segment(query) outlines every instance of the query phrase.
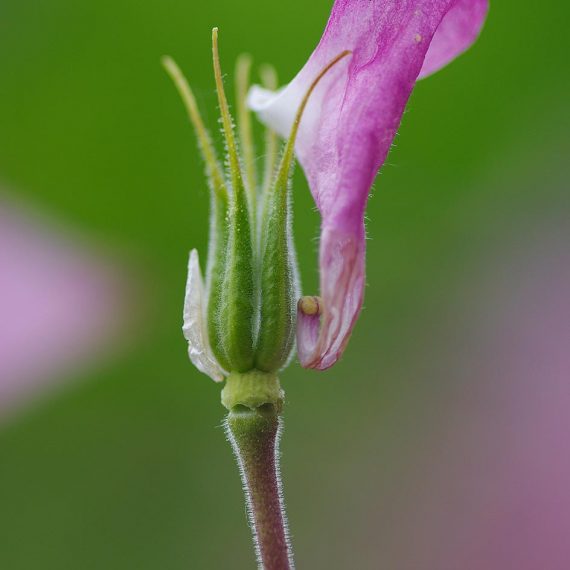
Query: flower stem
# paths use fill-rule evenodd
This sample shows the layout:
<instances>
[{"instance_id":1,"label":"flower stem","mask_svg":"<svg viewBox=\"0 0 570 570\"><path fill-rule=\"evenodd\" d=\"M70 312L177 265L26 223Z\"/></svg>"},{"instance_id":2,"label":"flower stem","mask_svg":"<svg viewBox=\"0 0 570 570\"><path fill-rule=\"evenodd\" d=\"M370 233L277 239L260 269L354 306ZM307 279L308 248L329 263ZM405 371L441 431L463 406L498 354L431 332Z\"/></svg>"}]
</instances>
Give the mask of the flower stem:
<instances>
[{"instance_id":1,"label":"flower stem","mask_svg":"<svg viewBox=\"0 0 570 570\"><path fill-rule=\"evenodd\" d=\"M259 570L292 570L294 566L283 501L279 468L279 443L282 424L278 405L266 404L254 409L241 405L234 406L227 416L225 424L227 437L231 444L238 463L244 489L250 525L252 530Z\"/></svg>"}]
</instances>

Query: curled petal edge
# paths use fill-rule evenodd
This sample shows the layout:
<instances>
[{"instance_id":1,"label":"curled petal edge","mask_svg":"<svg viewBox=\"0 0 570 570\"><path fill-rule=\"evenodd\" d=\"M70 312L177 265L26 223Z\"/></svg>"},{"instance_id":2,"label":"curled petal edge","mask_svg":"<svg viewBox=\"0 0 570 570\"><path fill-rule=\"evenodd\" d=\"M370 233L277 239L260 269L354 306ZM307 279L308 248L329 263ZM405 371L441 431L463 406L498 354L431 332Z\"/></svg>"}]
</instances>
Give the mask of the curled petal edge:
<instances>
[{"instance_id":1,"label":"curled petal edge","mask_svg":"<svg viewBox=\"0 0 570 570\"><path fill-rule=\"evenodd\" d=\"M489 0L458 0L450 9L442 20L433 37L425 57L418 79L423 79L440 70L471 47L477 39L483 27L489 8Z\"/></svg>"},{"instance_id":2,"label":"curled petal edge","mask_svg":"<svg viewBox=\"0 0 570 570\"><path fill-rule=\"evenodd\" d=\"M297 315L297 351L301 365L306 368L325 370L333 366L342 354L348 342L354 325L359 315L363 302L365 279L365 240L364 227L356 234L343 233L333 227L325 227L321 235L320 260L321 270L319 312L311 315L304 313L299 307Z\"/></svg>"}]
</instances>

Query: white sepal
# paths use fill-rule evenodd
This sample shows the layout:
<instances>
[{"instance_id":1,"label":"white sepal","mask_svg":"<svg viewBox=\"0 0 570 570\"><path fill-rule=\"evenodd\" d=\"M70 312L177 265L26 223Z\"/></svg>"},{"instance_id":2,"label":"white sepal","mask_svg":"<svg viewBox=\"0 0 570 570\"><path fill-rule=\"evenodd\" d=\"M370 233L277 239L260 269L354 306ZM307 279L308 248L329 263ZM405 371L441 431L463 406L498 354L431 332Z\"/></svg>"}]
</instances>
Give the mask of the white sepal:
<instances>
[{"instance_id":1,"label":"white sepal","mask_svg":"<svg viewBox=\"0 0 570 570\"><path fill-rule=\"evenodd\" d=\"M268 90L258 85L254 85L250 88L247 99L247 106L256 113L260 121L286 140L290 136L292 127L300 105L316 75L318 70L312 76L308 71L303 77L298 76L289 84L276 91ZM299 133L297 137L297 142L302 145L310 145L315 136L322 113L323 105L327 90L323 88L322 84L327 84L331 78L325 77L320 81L321 87L314 92L310 99L304 112Z\"/></svg>"},{"instance_id":2,"label":"white sepal","mask_svg":"<svg viewBox=\"0 0 570 570\"><path fill-rule=\"evenodd\" d=\"M197 249L193 249L190 253L188 269L188 278L186 287L183 318L183 330L184 336L188 342L188 351L191 362L202 372L210 377L218 383L224 379L224 372L216 360L209 345L206 312L206 301L204 291L204 284L200 268Z\"/></svg>"}]
</instances>

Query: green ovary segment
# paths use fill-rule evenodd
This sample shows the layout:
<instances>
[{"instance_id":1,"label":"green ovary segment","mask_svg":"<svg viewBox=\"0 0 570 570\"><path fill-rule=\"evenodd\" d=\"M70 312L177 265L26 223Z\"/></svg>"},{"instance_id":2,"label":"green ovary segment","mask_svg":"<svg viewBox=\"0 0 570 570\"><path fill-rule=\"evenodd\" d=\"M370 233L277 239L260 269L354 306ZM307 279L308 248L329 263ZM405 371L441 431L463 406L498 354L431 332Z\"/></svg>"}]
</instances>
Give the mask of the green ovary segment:
<instances>
[{"instance_id":1,"label":"green ovary segment","mask_svg":"<svg viewBox=\"0 0 570 570\"><path fill-rule=\"evenodd\" d=\"M255 264L249 213L244 189L242 186L234 195L234 202L231 208L230 219L229 238L225 272L222 287L218 326L220 331L221 344L227 358L226 369L230 371L245 372L253 368L254 356L254 329L256 297L254 273Z\"/></svg>"},{"instance_id":2,"label":"green ovary segment","mask_svg":"<svg viewBox=\"0 0 570 570\"><path fill-rule=\"evenodd\" d=\"M258 369L269 372L278 370L285 365L293 348L295 335L296 301L298 295L297 280L297 271L291 232L291 218L288 180L288 176L278 176L276 186L270 190L265 209L261 235L260 319L260 323L255 362Z\"/></svg>"},{"instance_id":3,"label":"green ovary segment","mask_svg":"<svg viewBox=\"0 0 570 570\"><path fill-rule=\"evenodd\" d=\"M222 302L223 283L227 256L228 234L228 206L227 197L224 199L214 194L212 201L212 211L211 228L209 240L209 252L207 274L207 285L208 299L207 314L209 342L213 353L221 367L228 371L229 364L222 340L221 335L220 309Z\"/></svg>"}]
</instances>

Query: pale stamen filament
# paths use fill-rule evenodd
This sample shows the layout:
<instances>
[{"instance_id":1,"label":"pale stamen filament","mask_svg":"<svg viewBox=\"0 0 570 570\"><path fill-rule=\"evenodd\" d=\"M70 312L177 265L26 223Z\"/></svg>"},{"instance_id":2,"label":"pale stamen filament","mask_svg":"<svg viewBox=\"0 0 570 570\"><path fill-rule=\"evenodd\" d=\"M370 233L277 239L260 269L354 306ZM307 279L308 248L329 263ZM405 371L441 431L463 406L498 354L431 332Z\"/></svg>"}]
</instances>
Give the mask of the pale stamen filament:
<instances>
[{"instance_id":1,"label":"pale stamen filament","mask_svg":"<svg viewBox=\"0 0 570 570\"><path fill-rule=\"evenodd\" d=\"M314 90L323 77L327 74L329 70L337 64L341 60L352 53L351 51L347 50L341 53L337 56L324 67L314 80L305 94L297 111L281 163L280 171L280 175L285 174L289 169L290 164L292 160L296 138L303 114L310 98ZM283 171L284 167L287 171Z\"/></svg>"},{"instance_id":2,"label":"pale stamen filament","mask_svg":"<svg viewBox=\"0 0 570 570\"><path fill-rule=\"evenodd\" d=\"M210 137L202 119L194 94L187 80L174 60L168 56L162 57L162 64L166 71L173 81L180 95L188 114L189 119L195 131L201 153L205 162L214 187L214 191L221 192L225 188L223 172L217 159L217 156Z\"/></svg>"},{"instance_id":3,"label":"pale stamen filament","mask_svg":"<svg viewBox=\"0 0 570 570\"><path fill-rule=\"evenodd\" d=\"M213 62L216 87L222 122L227 147L233 193L241 191L241 174L238 153L235 140L231 116L224 88L220 63L218 45L218 28L212 29L212 40Z\"/></svg>"}]
</instances>

